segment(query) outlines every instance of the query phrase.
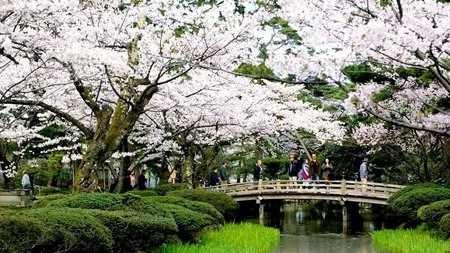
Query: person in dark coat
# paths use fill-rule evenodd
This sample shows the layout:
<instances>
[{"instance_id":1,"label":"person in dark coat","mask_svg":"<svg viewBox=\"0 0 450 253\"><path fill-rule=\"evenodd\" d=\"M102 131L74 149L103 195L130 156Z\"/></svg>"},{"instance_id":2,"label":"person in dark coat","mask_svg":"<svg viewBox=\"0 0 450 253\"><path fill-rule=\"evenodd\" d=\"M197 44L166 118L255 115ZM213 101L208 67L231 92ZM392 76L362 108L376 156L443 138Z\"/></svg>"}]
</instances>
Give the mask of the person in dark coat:
<instances>
[{"instance_id":1,"label":"person in dark coat","mask_svg":"<svg viewBox=\"0 0 450 253\"><path fill-rule=\"evenodd\" d=\"M301 166L297 159L298 159L298 155L296 154L292 154L289 156L290 162L290 164L288 170L289 181L294 181L294 185L295 184L297 183L297 179L298 173L299 172L301 168L299 167Z\"/></svg>"},{"instance_id":2,"label":"person in dark coat","mask_svg":"<svg viewBox=\"0 0 450 253\"><path fill-rule=\"evenodd\" d=\"M146 170L145 168L141 173L138 178L138 189L141 190L145 190L147 189L146 182L147 184L147 180L145 176Z\"/></svg>"},{"instance_id":3,"label":"person in dark coat","mask_svg":"<svg viewBox=\"0 0 450 253\"><path fill-rule=\"evenodd\" d=\"M262 166L262 162L261 160L257 160L257 161L254 168L253 175L253 179L254 181L258 181L258 180L262 179L262 175L263 171Z\"/></svg>"},{"instance_id":4,"label":"person in dark coat","mask_svg":"<svg viewBox=\"0 0 450 253\"><path fill-rule=\"evenodd\" d=\"M218 172L218 168L216 166L213 170L212 174L211 172L210 182L210 186L217 186L219 183L219 177L217 173Z\"/></svg>"},{"instance_id":5,"label":"person in dark coat","mask_svg":"<svg viewBox=\"0 0 450 253\"><path fill-rule=\"evenodd\" d=\"M220 182L221 185L227 185L225 184L229 183L228 178L227 170L226 168L228 164L225 160L222 164L222 165L219 170Z\"/></svg>"}]
</instances>

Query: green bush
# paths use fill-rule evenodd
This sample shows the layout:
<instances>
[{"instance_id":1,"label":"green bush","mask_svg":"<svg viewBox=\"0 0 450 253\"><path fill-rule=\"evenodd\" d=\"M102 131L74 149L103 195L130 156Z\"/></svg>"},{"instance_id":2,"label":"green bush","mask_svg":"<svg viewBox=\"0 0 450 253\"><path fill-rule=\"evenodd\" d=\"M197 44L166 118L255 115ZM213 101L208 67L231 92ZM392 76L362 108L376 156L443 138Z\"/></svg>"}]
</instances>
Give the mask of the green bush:
<instances>
[{"instance_id":1,"label":"green bush","mask_svg":"<svg viewBox=\"0 0 450 253\"><path fill-rule=\"evenodd\" d=\"M231 197L223 193L201 190L181 190L177 191L173 191L166 194L169 196L174 196L181 197L186 199L208 203L215 207L224 217L228 221L233 219L237 213L239 209L239 204Z\"/></svg>"},{"instance_id":2,"label":"green bush","mask_svg":"<svg viewBox=\"0 0 450 253\"><path fill-rule=\"evenodd\" d=\"M33 209L19 214L29 218L37 219L42 222L45 228L44 231L44 235L41 242L42 244L52 248L50 252L61 250L68 249L72 252L112 252L113 242L110 230L106 227L97 219L86 213L81 210L66 208L51 209L47 208L42 208L38 209Z\"/></svg>"},{"instance_id":3,"label":"green bush","mask_svg":"<svg viewBox=\"0 0 450 253\"><path fill-rule=\"evenodd\" d=\"M402 195L417 189L426 188L437 188L441 187L440 185L433 183L420 183L422 184L417 184L409 185L397 191L391 195L387 201L390 204L394 203L395 200Z\"/></svg>"},{"instance_id":4,"label":"green bush","mask_svg":"<svg viewBox=\"0 0 450 253\"><path fill-rule=\"evenodd\" d=\"M450 200L444 200L440 201L434 202L426 206L422 206L418 211L418 215L422 221L426 222L431 228L437 228L439 227L439 223L442 217L446 214L450 213Z\"/></svg>"},{"instance_id":5,"label":"green bush","mask_svg":"<svg viewBox=\"0 0 450 253\"><path fill-rule=\"evenodd\" d=\"M202 214L177 205L167 204L163 204L167 210L169 210L173 217L177 225L178 229L178 234L180 239L185 242L189 241L193 241L200 233L205 227L216 224L216 223L211 216Z\"/></svg>"},{"instance_id":6,"label":"green bush","mask_svg":"<svg viewBox=\"0 0 450 253\"><path fill-rule=\"evenodd\" d=\"M192 211L194 211L211 216L216 222L222 224L224 223L224 219L222 214L221 213L217 211L217 209L210 204L202 202L196 201L188 200L184 198L173 196L159 196L155 197L148 197L149 199L157 201L157 202L177 205L188 209Z\"/></svg>"},{"instance_id":7,"label":"green bush","mask_svg":"<svg viewBox=\"0 0 450 253\"><path fill-rule=\"evenodd\" d=\"M58 199L50 202L47 206L52 207L68 207L72 208L93 209L97 209L110 211L123 210L128 210L124 203L124 196L118 194L100 193L90 193L88 194L81 194L73 195L67 198Z\"/></svg>"},{"instance_id":8,"label":"green bush","mask_svg":"<svg viewBox=\"0 0 450 253\"><path fill-rule=\"evenodd\" d=\"M59 194L55 194L51 195L38 197L40 198L38 200L33 202L33 208L41 208L46 206L52 201L59 199L67 198L73 195Z\"/></svg>"},{"instance_id":9,"label":"green bush","mask_svg":"<svg viewBox=\"0 0 450 253\"><path fill-rule=\"evenodd\" d=\"M56 185L57 187L66 189L67 188L72 184L72 176L70 172L65 169L60 169L56 176Z\"/></svg>"},{"instance_id":10,"label":"green bush","mask_svg":"<svg viewBox=\"0 0 450 253\"><path fill-rule=\"evenodd\" d=\"M129 191L124 194L133 194L145 197L146 196L158 196L158 195L155 191L149 190L131 190L133 191Z\"/></svg>"},{"instance_id":11,"label":"green bush","mask_svg":"<svg viewBox=\"0 0 450 253\"><path fill-rule=\"evenodd\" d=\"M450 178L449 181L448 179L444 185L445 188L450 188Z\"/></svg>"},{"instance_id":12,"label":"green bush","mask_svg":"<svg viewBox=\"0 0 450 253\"><path fill-rule=\"evenodd\" d=\"M418 222L417 211L420 207L430 204L437 201L448 199L450 198L450 189L442 188L422 188L411 191L404 194L397 198L392 204L392 210L400 216L405 218L409 223L413 223Z\"/></svg>"},{"instance_id":13,"label":"green bush","mask_svg":"<svg viewBox=\"0 0 450 253\"><path fill-rule=\"evenodd\" d=\"M42 223L37 220L23 217L13 216L5 216L1 215L0 218L0 240L4 241L0 245L0 252L24 252L24 250L30 248L37 243L41 239L44 227Z\"/></svg>"},{"instance_id":14,"label":"green bush","mask_svg":"<svg viewBox=\"0 0 450 253\"><path fill-rule=\"evenodd\" d=\"M86 210L84 211L101 221L101 223L110 229L114 243L114 252L137 252L141 251L148 252L155 248L160 246L164 243L167 243L167 239L177 234L177 226L175 222L172 218L167 218L149 215L142 213L118 211Z\"/></svg>"},{"instance_id":15,"label":"green bush","mask_svg":"<svg viewBox=\"0 0 450 253\"><path fill-rule=\"evenodd\" d=\"M154 191L160 196L163 196L167 194L168 192L180 190L184 187L183 186L182 184L161 184L152 189Z\"/></svg>"},{"instance_id":16,"label":"green bush","mask_svg":"<svg viewBox=\"0 0 450 253\"><path fill-rule=\"evenodd\" d=\"M51 186L46 186L48 187L44 187L39 191L39 195L48 196L46 195L59 194L69 194L69 190L67 189L63 189Z\"/></svg>"},{"instance_id":17,"label":"green bush","mask_svg":"<svg viewBox=\"0 0 450 253\"><path fill-rule=\"evenodd\" d=\"M127 196L126 204L129 209L139 212L142 212L150 215L166 217L171 217L170 211L169 211L165 205L161 203L151 199L148 197L142 197L131 194Z\"/></svg>"},{"instance_id":18,"label":"green bush","mask_svg":"<svg viewBox=\"0 0 450 253\"><path fill-rule=\"evenodd\" d=\"M449 213L445 215L440 219L439 226L440 230L446 233L448 238L450 235L450 213Z\"/></svg>"}]
</instances>

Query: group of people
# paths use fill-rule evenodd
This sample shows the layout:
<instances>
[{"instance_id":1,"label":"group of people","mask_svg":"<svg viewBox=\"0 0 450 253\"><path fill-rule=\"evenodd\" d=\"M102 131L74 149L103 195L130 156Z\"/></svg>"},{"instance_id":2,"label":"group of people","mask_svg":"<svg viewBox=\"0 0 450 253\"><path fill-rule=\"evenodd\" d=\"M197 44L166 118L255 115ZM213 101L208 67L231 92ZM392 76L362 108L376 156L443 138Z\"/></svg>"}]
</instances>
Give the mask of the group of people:
<instances>
[{"instance_id":1,"label":"group of people","mask_svg":"<svg viewBox=\"0 0 450 253\"><path fill-rule=\"evenodd\" d=\"M306 158L302 163L298 161L298 154L292 154L289 156L290 162L289 168L287 173L290 181L295 181L299 180L310 181L316 181L321 179L321 177L326 181L334 179L334 170L333 166L330 162L329 159L325 159L325 162L321 165L317 158L316 154L312 154L312 160L310 161Z\"/></svg>"}]
</instances>

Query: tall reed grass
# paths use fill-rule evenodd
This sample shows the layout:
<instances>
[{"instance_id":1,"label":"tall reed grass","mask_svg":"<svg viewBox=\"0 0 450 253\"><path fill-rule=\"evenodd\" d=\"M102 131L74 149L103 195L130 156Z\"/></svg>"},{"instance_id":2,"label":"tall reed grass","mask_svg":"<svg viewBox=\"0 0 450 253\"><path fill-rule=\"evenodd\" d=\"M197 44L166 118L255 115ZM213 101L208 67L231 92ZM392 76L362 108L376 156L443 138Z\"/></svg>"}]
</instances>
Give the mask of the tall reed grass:
<instances>
[{"instance_id":1,"label":"tall reed grass","mask_svg":"<svg viewBox=\"0 0 450 253\"><path fill-rule=\"evenodd\" d=\"M377 231L371 233L373 241L373 245L378 249L382 250L386 250L392 253L445 253L450 252L450 240L445 241L441 239L434 237L429 233L425 231L415 230L383 230Z\"/></svg>"},{"instance_id":2,"label":"tall reed grass","mask_svg":"<svg viewBox=\"0 0 450 253\"><path fill-rule=\"evenodd\" d=\"M227 224L221 229L217 231L213 231L206 234L201 237L201 242L197 244L170 245L161 248L156 252L161 253L265 253L270 252L271 249L278 244L280 237L280 233L277 229L265 227L248 223L243 223L239 224Z\"/></svg>"}]
</instances>

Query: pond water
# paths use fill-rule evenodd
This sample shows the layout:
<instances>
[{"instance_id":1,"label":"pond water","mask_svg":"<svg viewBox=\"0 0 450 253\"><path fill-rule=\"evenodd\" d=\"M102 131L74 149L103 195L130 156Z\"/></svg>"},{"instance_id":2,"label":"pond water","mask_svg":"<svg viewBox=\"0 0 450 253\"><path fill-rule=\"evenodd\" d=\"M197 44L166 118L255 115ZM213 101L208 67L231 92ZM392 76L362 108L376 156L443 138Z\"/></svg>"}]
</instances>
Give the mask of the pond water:
<instances>
[{"instance_id":1,"label":"pond water","mask_svg":"<svg viewBox=\"0 0 450 253\"><path fill-rule=\"evenodd\" d=\"M318 207L311 204L284 204L279 213L273 213L269 214L270 218L262 219L246 219L246 221L280 229L281 233L280 244L271 252L276 253L292 253L296 252L321 253L357 252L360 253L385 253L385 251L376 250L372 245L372 240L369 233L374 230L382 229L384 225L380 219L373 219L375 214L369 209L362 209L356 219L347 223L342 222L342 214L339 208L327 207Z\"/></svg>"}]
</instances>

